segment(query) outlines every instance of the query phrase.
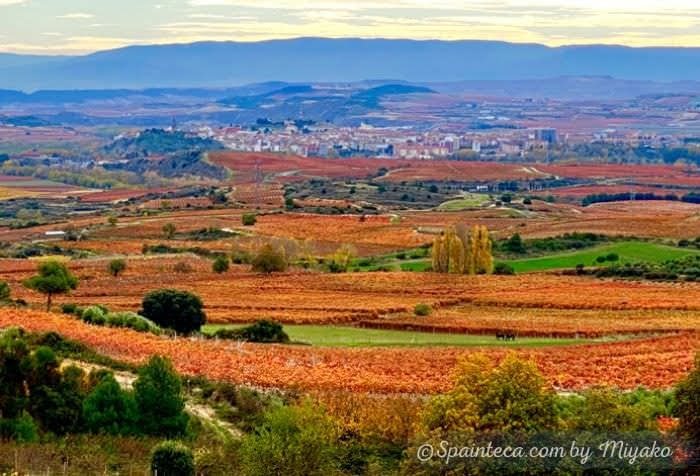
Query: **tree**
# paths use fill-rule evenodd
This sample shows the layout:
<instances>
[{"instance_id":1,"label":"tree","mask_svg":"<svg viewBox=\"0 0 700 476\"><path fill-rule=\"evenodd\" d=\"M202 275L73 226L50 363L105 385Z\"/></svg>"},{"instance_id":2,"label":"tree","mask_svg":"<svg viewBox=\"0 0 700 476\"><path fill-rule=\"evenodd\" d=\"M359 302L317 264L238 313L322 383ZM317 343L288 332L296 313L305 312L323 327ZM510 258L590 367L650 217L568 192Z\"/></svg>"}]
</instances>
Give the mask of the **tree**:
<instances>
[{"instance_id":1,"label":"tree","mask_svg":"<svg viewBox=\"0 0 700 476\"><path fill-rule=\"evenodd\" d=\"M9 285L5 282L4 281L0 281L0 302L7 302L11 300L11 291Z\"/></svg>"},{"instance_id":2,"label":"tree","mask_svg":"<svg viewBox=\"0 0 700 476\"><path fill-rule=\"evenodd\" d=\"M504 250L511 253L515 253L522 254L527 252L523 241L521 237L518 233L513 234L508 240L506 240L503 246Z\"/></svg>"},{"instance_id":3,"label":"tree","mask_svg":"<svg viewBox=\"0 0 700 476\"><path fill-rule=\"evenodd\" d=\"M243 439L240 451L241 459L241 473L246 476L274 476L278 475L303 476L335 474L335 444L336 436L333 421L321 410L310 403L306 402L299 407L282 406L272 410L265 415L262 425Z\"/></svg>"},{"instance_id":4,"label":"tree","mask_svg":"<svg viewBox=\"0 0 700 476\"><path fill-rule=\"evenodd\" d=\"M259 251L252 260L252 269L255 271L269 274L275 272L282 272L286 270L288 265L285 253L283 249L274 247L270 244L265 244Z\"/></svg>"},{"instance_id":5,"label":"tree","mask_svg":"<svg viewBox=\"0 0 700 476\"><path fill-rule=\"evenodd\" d=\"M339 247L331 257L328 263L330 271L336 273L347 272L348 269L353 259L356 255L356 250L350 245L345 244Z\"/></svg>"},{"instance_id":6,"label":"tree","mask_svg":"<svg viewBox=\"0 0 700 476\"><path fill-rule=\"evenodd\" d=\"M151 456L151 471L154 475L175 476L195 476L195 465L193 453L189 448L178 442L172 441L164 441L156 446L153 450Z\"/></svg>"},{"instance_id":7,"label":"tree","mask_svg":"<svg viewBox=\"0 0 700 476\"><path fill-rule=\"evenodd\" d=\"M142 310L138 313L161 327L173 329L180 334L190 334L201 329L206 322L206 316L203 310L203 303L199 297L189 292L167 289L149 292L144 298L142 304Z\"/></svg>"},{"instance_id":8,"label":"tree","mask_svg":"<svg viewBox=\"0 0 700 476\"><path fill-rule=\"evenodd\" d=\"M697 353L695 361L695 369L688 375L686 379L679 383L675 390L676 408L676 414L679 418L679 433L685 439L690 450L690 465L700 463L700 353Z\"/></svg>"},{"instance_id":9,"label":"tree","mask_svg":"<svg viewBox=\"0 0 700 476\"><path fill-rule=\"evenodd\" d=\"M82 404L84 396L81 388L84 375L82 370L73 366L60 371L60 363L52 349L48 347L39 347L32 356L31 366L26 378L27 386L29 393L29 406L30 414L39 421L43 428L56 434L61 435L73 432L80 428L82 421Z\"/></svg>"},{"instance_id":10,"label":"tree","mask_svg":"<svg viewBox=\"0 0 700 476\"><path fill-rule=\"evenodd\" d=\"M173 223L168 223L164 225L162 229L165 237L167 239L172 239L174 236L176 232L176 227Z\"/></svg>"},{"instance_id":11,"label":"tree","mask_svg":"<svg viewBox=\"0 0 700 476\"><path fill-rule=\"evenodd\" d=\"M78 284L78 279L72 275L65 265L57 261L50 260L39 265L37 275L24 281L24 286L41 293L47 295L47 303L46 310L50 311L53 296L57 294L65 294L72 290L76 289Z\"/></svg>"},{"instance_id":12,"label":"tree","mask_svg":"<svg viewBox=\"0 0 700 476\"><path fill-rule=\"evenodd\" d=\"M116 277L124 271L126 270L127 264L125 260L121 259L115 259L109 262L108 271L112 276Z\"/></svg>"},{"instance_id":13,"label":"tree","mask_svg":"<svg viewBox=\"0 0 700 476\"><path fill-rule=\"evenodd\" d=\"M484 354L476 354L468 357L459 363L455 372L455 384L453 390L430 401L423 415L423 429L429 432L438 430L443 436L453 432L499 431L537 431L555 428L556 422L555 395L533 361L522 360L514 354L509 354L496 368Z\"/></svg>"},{"instance_id":14,"label":"tree","mask_svg":"<svg viewBox=\"0 0 700 476\"><path fill-rule=\"evenodd\" d=\"M257 217L255 214L251 213L247 213L242 215L242 224L245 226L254 226L257 222Z\"/></svg>"},{"instance_id":15,"label":"tree","mask_svg":"<svg viewBox=\"0 0 700 476\"><path fill-rule=\"evenodd\" d=\"M217 256L212 265L212 269L214 273L221 274L227 272L229 269L229 261L228 257L219 255L221 256Z\"/></svg>"},{"instance_id":16,"label":"tree","mask_svg":"<svg viewBox=\"0 0 700 476\"><path fill-rule=\"evenodd\" d=\"M436 272L458 274L484 274L493 272L492 242L485 226L475 226L469 231L463 226L459 225L455 227L448 227L440 236L435 239L432 250L432 269Z\"/></svg>"},{"instance_id":17,"label":"tree","mask_svg":"<svg viewBox=\"0 0 700 476\"><path fill-rule=\"evenodd\" d=\"M182 386L180 378L169 360L160 356L153 356L144 367L140 369L137 379L134 383L134 395L140 420L139 427L146 434L155 436L174 437L185 435L189 416L184 411L185 406L182 394Z\"/></svg>"},{"instance_id":18,"label":"tree","mask_svg":"<svg viewBox=\"0 0 700 476\"><path fill-rule=\"evenodd\" d=\"M132 434L136 428L137 414L136 403L132 395L122 390L112 373L106 373L83 402L83 416L87 429L94 433L105 433L113 435L125 435Z\"/></svg>"}]
</instances>

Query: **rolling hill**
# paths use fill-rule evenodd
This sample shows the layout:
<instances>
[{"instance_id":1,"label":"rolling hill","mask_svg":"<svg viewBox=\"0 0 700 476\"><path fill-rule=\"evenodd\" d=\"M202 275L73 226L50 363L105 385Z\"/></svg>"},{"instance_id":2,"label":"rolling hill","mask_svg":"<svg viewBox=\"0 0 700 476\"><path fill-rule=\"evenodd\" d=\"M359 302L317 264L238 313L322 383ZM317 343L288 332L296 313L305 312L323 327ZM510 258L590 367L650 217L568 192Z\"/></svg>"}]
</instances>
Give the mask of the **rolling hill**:
<instances>
[{"instance_id":1,"label":"rolling hill","mask_svg":"<svg viewBox=\"0 0 700 476\"><path fill-rule=\"evenodd\" d=\"M636 48L602 45L552 47L536 44L517 44L493 41L419 41L413 40L299 38L256 42L205 42L186 44L133 46L74 57L44 57L13 55L0 55L0 88L29 90L42 89L96 89L167 87L226 87L250 83L281 80L293 82L341 82L391 78L415 82L534 79L560 76L607 75L624 79L670 81L688 80L700 76L700 48Z\"/></svg>"}]
</instances>

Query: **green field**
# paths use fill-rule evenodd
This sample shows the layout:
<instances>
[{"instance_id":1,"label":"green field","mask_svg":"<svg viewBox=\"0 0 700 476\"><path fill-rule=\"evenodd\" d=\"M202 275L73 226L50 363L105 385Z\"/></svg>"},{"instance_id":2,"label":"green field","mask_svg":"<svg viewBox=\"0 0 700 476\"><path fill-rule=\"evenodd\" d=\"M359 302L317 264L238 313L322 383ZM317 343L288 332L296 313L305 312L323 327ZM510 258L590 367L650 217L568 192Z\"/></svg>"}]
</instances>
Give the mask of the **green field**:
<instances>
[{"instance_id":1,"label":"green field","mask_svg":"<svg viewBox=\"0 0 700 476\"><path fill-rule=\"evenodd\" d=\"M456 212L470 208L479 207L489 201L489 196L476 193L469 193L461 197L454 200L449 200L439 205L438 210L445 212Z\"/></svg>"},{"instance_id":2,"label":"green field","mask_svg":"<svg viewBox=\"0 0 700 476\"><path fill-rule=\"evenodd\" d=\"M595 258L612 253L619 255L619 264L641 262L658 263L700 253L700 251L674 247L654 243L642 242L620 242L575 252L518 260L504 261L513 267L516 272L530 272L554 269L573 268L580 264L587 266L606 266L611 262L597 263Z\"/></svg>"},{"instance_id":3,"label":"green field","mask_svg":"<svg viewBox=\"0 0 700 476\"><path fill-rule=\"evenodd\" d=\"M287 325L283 326L292 341L309 344L314 346L337 347L419 347L442 346L479 347L501 346L514 347L537 347L578 344L595 341L588 339L524 338L519 338L515 341L504 342L497 340L495 336L490 336L387 330L368 329L340 326ZM221 328L237 328L241 325L206 325L203 329L204 333L210 334Z\"/></svg>"},{"instance_id":4,"label":"green field","mask_svg":"<svg viewBox=\"0 0 700 476\"><path fill-rule=\"evenodd\" d=\"M457 199L447 201L438 206L438 210L443 211L458 211L470 208L479 207L489 201L489 196L482 194L473 194L466 194L462 197Z\"/></svg>"}]
</instances>

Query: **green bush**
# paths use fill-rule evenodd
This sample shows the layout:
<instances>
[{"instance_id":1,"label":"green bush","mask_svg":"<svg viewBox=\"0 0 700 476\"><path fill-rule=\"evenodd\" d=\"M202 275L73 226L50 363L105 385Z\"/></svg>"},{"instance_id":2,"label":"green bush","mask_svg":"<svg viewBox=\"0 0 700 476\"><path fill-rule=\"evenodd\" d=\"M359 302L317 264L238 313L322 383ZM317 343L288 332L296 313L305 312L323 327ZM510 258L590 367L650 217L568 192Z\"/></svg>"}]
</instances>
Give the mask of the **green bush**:
<instances>
[{"instance_id":1,"label":"green bush","mask_svg":"<svg viewBox=\"0 0 700 476\"><path fill-rule=\"evenodd\" d=\"M251 213L247 213L242 215L242 224L245 226L254 226L257 222L257 218L256 214Z\"/></svg>"},{"instance_id":2,"label":"green bush","mask_svg":"<svg viewBox=\"0 0 700 476\"><path fill-rule=\"evenodd\" d=\"M276 322L265 320L261 320L249 326L238 329L221 329L214 334L215 338L244 340L249 342L266 343L286 343L290 340L288 336L284 331L282 325Z\"/></svg>"},{"instance_id":3,"label":"green bush","mask_svg":"<svg viewBox=\"0 0 700 476\"><path fill-rule=\"evenodd\" d=\"M127 264L125 260L121 259L116 259L109 262L108 271L112 276L116 277L124 271L126 270Z\"/></svg>"},{"instance_id":4,"label":"green bush","mask_svg":"<svg viewBox=\"0 0 700 476\"><path fill-rule=\"evenodd\" d=\"M212 269L214 273L221 274L227 272L229 269L229 259L225 256L218 256L214 261L212 265Z\"/></svg>"},{"instance_id":5,"label":"green bush","mask_svg":"<svg viewBox=\"0 0 700 476\"><path fill-rule=\"evenodd\" d=\"M76 304L72 303L66 303L61 306L61 311L65 314L73 314L73 315L77 314L78 307Z\"/></svg>"},{"instance_id":6,"label":"green bush","mask_svg":"<svg viewBox=\"0 0 700 476\"><path fill-rule=\"evenodd\" d=\"M0 302L6 302L10 301L11 297L11 291L9 286L6 282L2 281L0 281Z\"/></svg>"},{"instance_id":7,"label":"green bush","mask_svg":"<svg viewBox=\"0 0 700 476\"><path fill-rule=\"evenodd\" d=\"M240 449L241 465L240 472L245 476L276 476L281 475L296 476L337 474L334 426L331 420L318 408L307 403L300 407L278 407L267 413L262 424L244 438Z\"/></svg>"},{"instance_id":8,"label":"green bush","mask_svg":"<svg viewBox=\"0 0 700 476\"><path fill-rule=\"evenodd\" d=\"M185 405L182 390L181 379L168 359L158 356L154 356L139 370L137 379L134 383L134 396L137 406L139 418L139 428L144 434L156 436L177 437L185 434L188 422L188 416L184 411Z\"/></svg>"},{"instance_id":9,"label":"green bush","mask_svg":"<svg viewBox=\"0 0 700 476\"><path fill-rule=\"evenodd\" d=\"M569 429L580 431L605 432L615 432L619 433L636 432L656 429L656 420L643 412L642 408L628 403L622 394L612 389L597 388L585 391L581 397L573 397L571 414L566 423Z\"/></svg>"},{"instance_id":10,"label":"green bush","mask_svg":"<svg viewBox=\"0 0 700 476\"><path fill-rule=\"evenodd\" d=\"M96 306L91 306L84 309L81 315L82 320L88 323L94 323L92 324L102 325L106 322L104 310L100 307Z\"/></svg>"},{"instance_id":11,"label":"green bush","mask_svg":"<svg viewBox=\"0 0 700 476\"><path fill-rule=\"evenodd\" d=\"M251 264L252 260L250 253L240 250L236 250L231 255L231 259L232 263L237 264Z\"/></svg>"},{"instance_id":12,"label":"green bush","mask_svg":"<svg viewBox=\"0 0 700 476\"><path fill-rule=\"evenodd\" d=\"M414 308L414 314L417 316L427 316L431 314L432 313L432 309L430 305L421 303L420 304L416 304Z\"/></svg>"},{"instance_id":13,"label":"green bush","mask_svg":"<svg viewBox=\"0 0 700 476\"><path fill-rule=\"evenodd\" d=\"M151 457L151 471L153 475L162 476L195 476L195 466L193 453L189 448L180 443L173 441L166 441L159 444L153 449Z\"/></svg>"},{"instance_id":14,"label":"green bush","mask_svg":"<svg viewBox=\"0 0 700 476\"><path fill-rule=\"evenodd\" d=\"M616 253L610 253L605 257L606 261L612 262L616 262L619 261L620 258L618 254Z\"/></svg>"},{"instance_id":15,"label":"green bush","mask_svg":"<svg viewBox=\"0 0 700 476\"><path fill-rule=\"evenodd\" d=\"M510 265L506 263L498 263L494 266L494 270L493 274L498 275L512 275L516 274L514 268Z\"/></svg>"},{"instance_id":16,"label":"green bush","mask_svg":"<svg viewBox=\"0 0 700 476\"><path fill-rule=\"evenodd\" d=\"M39 441L38 427L33 419L27 412L23 412L21 415L13 419L0 419L0 438L13 440L18 443L38 443Z\"/></svg>"},{"instance_id":17,"label":"green bush","mask_svg":"<svg viewBox=\"0 0 700 476\"><path fill-rule=\"evenodd\" d=\"M281 249L277 249L268 243L267 245L263 246L252 261L252 269L257 272L265 273L269 274L275 272L284 272L287 268L288 265L284 251Z\"/></svg>"},{"instance_id":18,"label":"green bush","mask_svg":"<svg viewBox=\"0 0 700 476\"><path fill-rule=\"evenodd\" d=\"M684 439L689 449L691 462L700 463L700 353L696 355L694 370L676 387L675 396L676 402L676 415L679 419L679 433Z\"/></svg>"},{"instance_id":19,"label":"green bush","mask_svg":"<svg viewBox=\"0 0 700 476\"><path fill-rule=\"evenodd\" d=\"M161 327L175 330L177 333L186 335L199 330L206 322L206 316L203 310L203 303L199 297L186 291L166 289L151 292L144 297L140 314Z\"/></svg>"}]
</instances>

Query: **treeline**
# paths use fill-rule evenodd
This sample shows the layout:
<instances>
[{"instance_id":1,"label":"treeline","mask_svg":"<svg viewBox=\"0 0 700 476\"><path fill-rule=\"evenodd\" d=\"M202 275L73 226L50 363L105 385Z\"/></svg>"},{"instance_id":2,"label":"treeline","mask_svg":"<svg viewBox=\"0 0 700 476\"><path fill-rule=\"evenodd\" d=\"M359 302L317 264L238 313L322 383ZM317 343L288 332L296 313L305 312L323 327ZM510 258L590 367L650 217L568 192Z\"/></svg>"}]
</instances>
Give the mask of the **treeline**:
<instances>
[{"instance_id":1,"label":"treeline","mask_svg":"<svg viewBox=\"0 0 700 476\"><path fill-rule=\"evenodd\" d=\"M614 194L594 194L584 197L582 201L583 206L587 206L595 203L599 203L623 201L650 201L655 200L678 201L689 203L700 204L700 193L693 192L680 196L673 194L666 194L642 193L625 192Z\"/></svg>"},{"instance_id":2,"label":"treeline","mask_svg":"<svg viewBox=\"0 0 700 476\"><path fill-rule=\"evenodd\" d=\"M139 372L132 391L122 390L112 373L104 370L93 370L88 374L76 365L63 366L57 352L65 352L75 355L91 352L79 343L67 341L55 333L30 335L19 329L10 329L3 332L0 338L0 438L23 442L38 442L42 434L64 435L82 433L140 436L145 435L171 437L185 435L189 416L185 413L180 380L169 361L160 357L153 357Z\"/></svg>"},{"instance_id":3,"label":"treeline","mask_svg":"<svg viewBox=\"0 0 700 476\"><path fill-rule=\"evenodd\" d=\"M90 188L107 189L132 186L142 186L157 187L162 186L167 182L153 174L139 174L123 171L108 171L100 167L94 167L89 169L73 170L65 168L59 169L46 167L20 166L9 161L2 164L0 170L2 174L13 176L32 177L39 179L49 180L66 184Z\"/></svg>"},{"instance_id":4,"label":"treeline","mask_svg":"<svg viewBox=\"0 0 700 476\"><path fill-rule=\"evenodd\" d=\"M633 278L651 280L675 281L680 280L693 282L700 281L700 256L696 255L691 255L685 257L660 263L627 263L623 265L614 264L610 266L600 269L594 271L595 275L602 278L613 277Z\"/></svg>"},{"instance_id":5,"label":"treeline","mask_svg":"<svg viewBox=\"0 0 700 476\"><path fill-rule=\"evenodd\" d=\"M605 235L592 233L572 232L553 237L529 239L525 240L517 233L506 239L494 242L494 249L497 253L505 255L514 255L535 254L583 249L618 239L618 238Z\"/></svg>"}]
</instances>

